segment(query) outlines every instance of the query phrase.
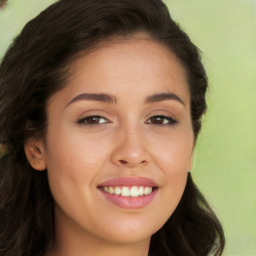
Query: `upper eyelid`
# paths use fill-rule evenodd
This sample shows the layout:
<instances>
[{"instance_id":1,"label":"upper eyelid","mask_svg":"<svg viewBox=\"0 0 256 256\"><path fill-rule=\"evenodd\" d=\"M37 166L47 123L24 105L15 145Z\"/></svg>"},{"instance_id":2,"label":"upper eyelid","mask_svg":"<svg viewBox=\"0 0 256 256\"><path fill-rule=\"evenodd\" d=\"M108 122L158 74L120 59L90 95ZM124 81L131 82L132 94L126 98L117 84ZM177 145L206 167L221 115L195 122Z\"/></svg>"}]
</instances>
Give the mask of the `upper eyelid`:
<instances>
[{"instance_id":1,"label":"upper eyelid","mask_svg":"<svg viewBox=\"0 0 256 256\"><path fill-rule=\"evenodd\" d=\"M178 109L167 108L165 107L159 107L161 108L157 108L149 112L151 113L148 114L149 118L151 116L163 116L175 118L181 114L179 114L180 112L176 110Z\"/></svg>"},{"instance_id":2,"label":"upper eyelid","mask_svg":"<svg viewBox=\"0 0 256 256\"><path fill-rule=\"evenodd\" d=\"M107 112L101 109L91 109L86 111L85 111L80 114L79 117L79 118L82 117L80 118L86 117L84 118L91 116L98 116L106 118L105 116L109 115L107 113Z\"/></svg>"},{"instance_id":3,"label":"upper eyelid","mask_svg":"<svg viewBox=\"0 0 256 256\"><path fill-rule=\"evenodd\" d=\"M162 110L159 112L161 113L156 113L152 113L146 118L149 119L153 117L157 117L170 118L175 120L179 120L178 119L177 115L170 113L171 112L166 113L166 111L162 111ZM165 112L163 113L162 114L161 112Z\"/></svg>"}]
</instances>

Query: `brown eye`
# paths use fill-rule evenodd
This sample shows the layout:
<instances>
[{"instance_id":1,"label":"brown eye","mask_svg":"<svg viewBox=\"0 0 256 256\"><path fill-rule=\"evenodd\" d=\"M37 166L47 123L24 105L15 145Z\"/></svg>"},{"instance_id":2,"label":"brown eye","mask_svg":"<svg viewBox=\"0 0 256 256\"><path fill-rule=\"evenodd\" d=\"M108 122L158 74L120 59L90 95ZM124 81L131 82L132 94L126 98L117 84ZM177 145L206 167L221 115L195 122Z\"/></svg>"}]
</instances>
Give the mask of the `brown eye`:
<instances>
[{"instance_id":1,"label":"brown eye","mask_svg":"<svg viewBox=\"0 0 256 256\"><path fill-rule=\"evenodd\" d=\"M171 117L167 116L162 116L163 115L159 116L154 116L148 119L147 123L158 125L173 125L177 123L177 120L176 120Z\"/></svg>"},{"instance_id":2,"label":"brown eye","mask_svg":"<svg viewBox=\"0 0 256 256\"><path fill-rule=\"evenodd\" d=\"M162 124L167 120L162 117L152 117L151 119L151 123L158 124Z\"/></svg>"},{"instance_id":3,"label":"brown eye","mask_svg":"<svg viewBox=\"0 0 256 256\"><path fill-rule=\"evenodd\" d=\"M79 125L80 124L91 125L103 124L107 122L107 119L103 117L99 116L89 116L78 120Z\"/></svg>"}]
</instances>

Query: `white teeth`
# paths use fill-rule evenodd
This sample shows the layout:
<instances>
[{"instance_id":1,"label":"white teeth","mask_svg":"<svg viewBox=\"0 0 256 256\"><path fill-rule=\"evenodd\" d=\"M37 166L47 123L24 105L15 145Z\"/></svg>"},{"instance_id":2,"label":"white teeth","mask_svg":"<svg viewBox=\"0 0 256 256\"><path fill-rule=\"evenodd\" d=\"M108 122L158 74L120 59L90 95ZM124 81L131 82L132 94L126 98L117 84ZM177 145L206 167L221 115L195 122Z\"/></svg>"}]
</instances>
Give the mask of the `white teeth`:
<instances>
[{"instance_id":1,"label":"white teeth","mask_svg":"<svg viewBox=\"0 0 256 256\"><path fill-rule=\"evenodd\" d=\"M134 186L133 186L130 191L130 195L134 197L138 197L139 195L139 191L138 187Z\"/></svg>"},{"instance_id":2,"label":"white teeth","mask_svg":"<svg viewBox=\"0 0 256 256\"><path fill-rule=\"evenodd\" d=\"M148 195L152 193L152 187L135 186L129 187L124 186L122 187L113 187L109 186L111 187L103 187L103 190L108 193L112 194L119 195L126 197L136 197L146 195Z\"/></svg>"},{"instance_id":3,"label":"white teeth","mask_svg":"<svg viewBox=\"0 0 256 256\"><path fill-rule=\"evenodd\" d=\"M147 195L151 193L152 191L152 187L146 187L144 191L144 194Z\"/></svg>"},{"instance_id":4,"label":"white teeth","mask_svg":"<svg viewBox=\"0 0 256 256\"><path fill-rule=\"evenodd\" d=\"M121 195L124 196L128 197L129 195L130 197L130 191L128 187L122 187L121 191Z\"/></svg>"},{"instance_id":5,"label":"white teeth","mask_svg":"<svg viewBox=\"0 0 256 256\"><path fill-rule=\"evenodd\" d=\"M142 196L144 191L144 189L141 185L139 188L139 195Z\"/></svg>"},{"instance_id":6,"label":"white teeth","mask_svg":"<svg viewBox=\"0 0 256 256\"><path fill-rule=\"evenodd\" d=\"M114 194L119 195L121 194L121 189L118 187L116 187L114 191Z\"/></svg>"},{"instance_id":7,"label":"white teeth","mask_svg":"<svg viewBox=\"0 0 256 256\"><path fill-rule=\"evenodd\" d=\"M115 192L113 187L109 187L109 192L110 194L114 194L114 192Z\"/></svg>"}]
</instances>

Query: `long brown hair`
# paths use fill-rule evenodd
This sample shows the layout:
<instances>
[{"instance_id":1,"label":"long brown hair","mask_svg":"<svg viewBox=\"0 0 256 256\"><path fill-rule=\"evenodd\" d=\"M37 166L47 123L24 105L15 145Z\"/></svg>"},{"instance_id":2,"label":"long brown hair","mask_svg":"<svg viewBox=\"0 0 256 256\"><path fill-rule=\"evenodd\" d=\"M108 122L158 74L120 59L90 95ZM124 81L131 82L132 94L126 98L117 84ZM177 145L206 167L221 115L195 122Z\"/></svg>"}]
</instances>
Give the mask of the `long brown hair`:
<instances>
[{"instance_id":1,"label":"long brown hair","mask_svg":"<svg viewBox=\"0 0 256 256\"><path fill-rule=\"evenodd\" d=\"M191 117L195 140L201 128L201 118L206 109L205 95L207 87L207 78L197 48L188 37L172 19L165 4L160 0L61 0L48 8L27 24L8 50L0 66L0 139L3 145L8 145L8 152L0 158L0 255L5 256L43 256L51 248L54 237L54 219L53 215L54 203L49 187L47 177L47 172L36 172L29 164L25 156L23 144L30 136L43 136L47 126L46 106L48 98L63 87L68 74L68 68L73 60L81 53L111 38L131 36L138 32L145 32L158 42L169 48L176 56L186 71L189 86L191 102ZM224 247L224 234L220 223L208 204L193 182L189 174L184 194L176 210L166 223L152 238L150 246L150 255L174 256L205 256L212 252L216 255L221 255Z\"/></svg>"}]
</instances>

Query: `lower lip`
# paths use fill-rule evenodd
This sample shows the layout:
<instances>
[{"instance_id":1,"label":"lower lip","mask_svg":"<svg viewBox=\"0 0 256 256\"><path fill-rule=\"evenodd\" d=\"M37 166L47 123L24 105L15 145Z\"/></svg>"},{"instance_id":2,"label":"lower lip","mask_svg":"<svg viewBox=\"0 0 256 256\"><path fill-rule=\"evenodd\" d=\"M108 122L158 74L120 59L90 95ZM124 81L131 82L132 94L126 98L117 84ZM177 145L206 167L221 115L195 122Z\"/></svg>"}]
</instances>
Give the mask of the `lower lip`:
<instances>
[{"instance_id":1,"label":"lower lip","mask_svg":"<svg viewBox=\"0 0 256 256\"><path fill-rule=\"evenodd\" d=\"M103 194L105 198L113 203L118 206L122 208L129 209L138 209L142 208L146 206L153 200L156 195L157 191L157 189L154 189L151 194L142 196L134 197L126 197L118 195L108 193L103 190L100 189L101 193Z\"/></svg>"}]
</instances>

